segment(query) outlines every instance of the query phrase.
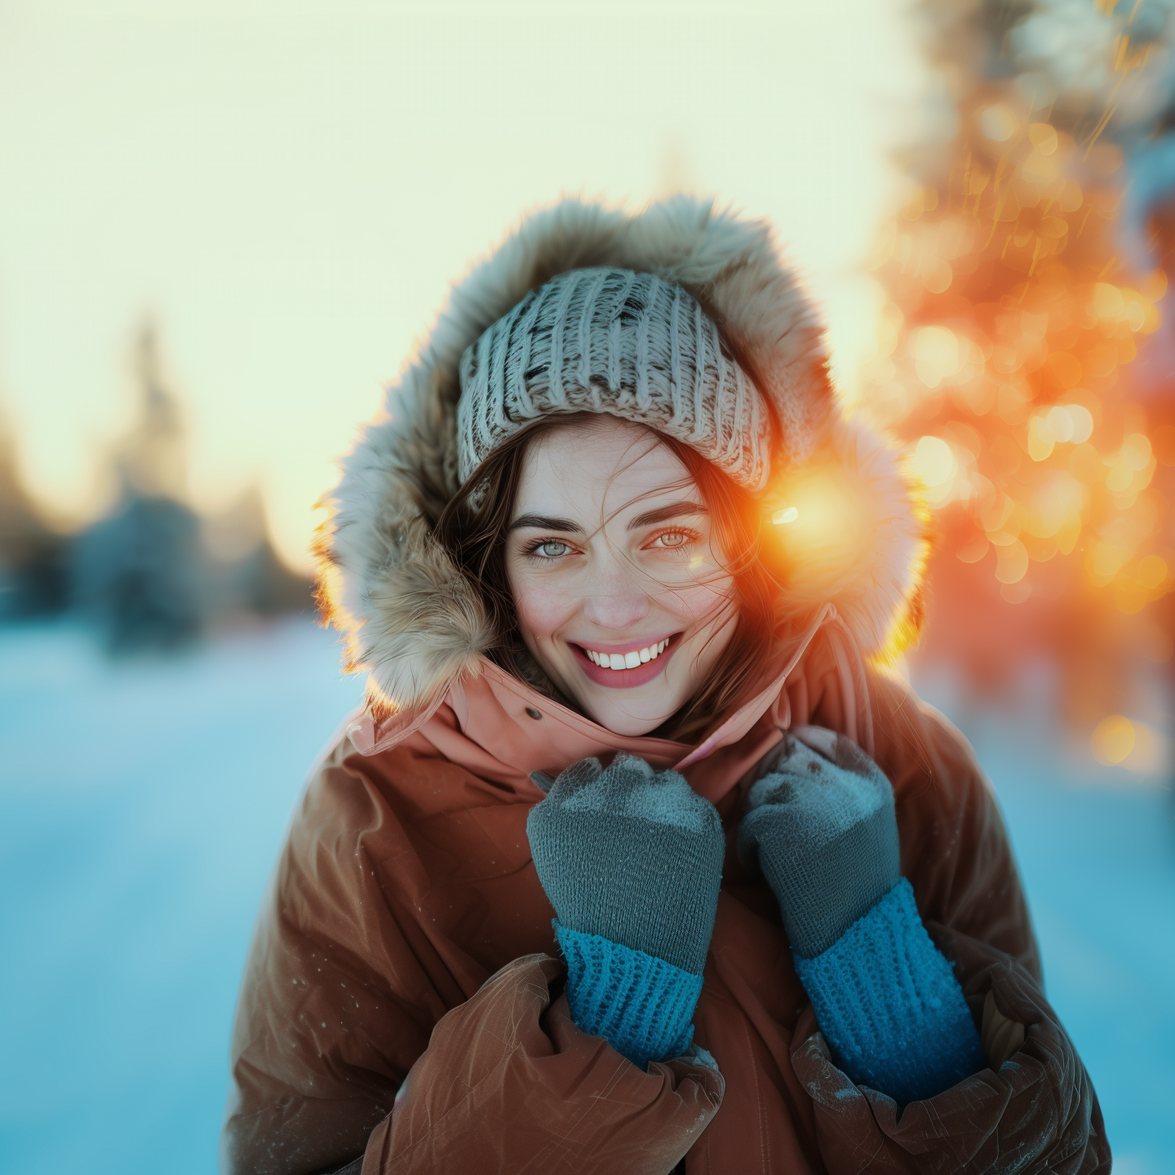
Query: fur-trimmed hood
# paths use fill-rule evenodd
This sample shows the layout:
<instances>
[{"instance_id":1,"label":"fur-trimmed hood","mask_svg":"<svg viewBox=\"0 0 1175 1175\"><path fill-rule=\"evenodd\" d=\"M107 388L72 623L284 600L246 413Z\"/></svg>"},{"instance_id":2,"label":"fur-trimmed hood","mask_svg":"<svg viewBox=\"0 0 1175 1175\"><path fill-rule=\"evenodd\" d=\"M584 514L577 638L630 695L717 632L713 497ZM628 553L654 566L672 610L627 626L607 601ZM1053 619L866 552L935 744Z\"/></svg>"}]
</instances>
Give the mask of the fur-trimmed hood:
<instances>
[{"instance_id":1,"label":"fur-trimmed hood","mask_svg":"<svg viewBox=\"0 0 1175 1175\"><path fill-rule=\"evenodd\" d=\"M320 601L329 620L347 636L349 667L369 670L369 695L398 709L418 709L477 668L495 638L477 591L432 536L432 527L458 488L456 423L460 355L486 328L556 274L577 268L611 266L653 274L687 289L713 317L729 347L771 405L776 425L771 480L762 498L776 517L793 572L786 604L797 616L832 602L865 655L875 656L912 637L919 623L918 591L925 559L925 522L892 448L862 424L843 417L829 382L823 329L792 273L780 262L766 224L715 210L709 203L679 196L634 215L571 199L530 217L454 288L427 341L387 393L384 416L365 427L329 500L332 511L319 536Z\"/></svg>"}]
</instances>

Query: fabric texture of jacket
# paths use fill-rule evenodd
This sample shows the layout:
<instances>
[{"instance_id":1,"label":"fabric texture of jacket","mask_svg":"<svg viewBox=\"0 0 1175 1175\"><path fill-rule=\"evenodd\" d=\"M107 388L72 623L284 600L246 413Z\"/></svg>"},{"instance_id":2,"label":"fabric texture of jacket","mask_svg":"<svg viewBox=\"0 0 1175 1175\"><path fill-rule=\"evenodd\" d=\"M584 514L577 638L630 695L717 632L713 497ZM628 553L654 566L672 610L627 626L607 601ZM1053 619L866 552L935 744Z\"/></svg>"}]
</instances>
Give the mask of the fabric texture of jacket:
<instances>
[{"instance_id":1,"label":"fabric texture of jacket","mask_svg":"<svg viewBox=\"0 0 1175 1175\"><path fill-rule=\"evenodd\" d=\"M1108 1171L1109 1153L1095 1096L1081 1062L1042 993L1039 959L1010 848L991 792L960 734L869 661L917 629L924 523L889 447L835 407L817 323L761 227L680 198L635 217L572 202L535 217L467 277L346 464L323 545L325 608L348 637L352 663L369 671L369 704L348 720L315 769L264 902L243 984L233 1043L233 1086L223 1144L227 1172L297 1175L334 1171L362 1155L363 1175L438 1172L561 1172L710 1173L906 1171ZM794 574L780 609L794 634L762 688L694 744L614 734L486 658L494 639L476 591L431 535L455 484L456 367L464 347L530 289L565 268L622 265L681 283L705 305L771 406L777 426L776 471L765 501L797 504L803 526L782 535ZM833 1064L795 970L773 895L739 865L733 839L755 766L793 724L820 724L858 741L894 786L903 866L930 934L953 964L978 1023L986 999L1027 1031L1015 1055L930 1099L901 1108L883 1094L853 1085ZM721 892L694 1037L718 1067L696 1053L641 1071L570 1020L546 897L531 862L525 817L544 796L529 776L623 750L678 771L717 808L729 838Z\"/></svg>"}]
</instances>

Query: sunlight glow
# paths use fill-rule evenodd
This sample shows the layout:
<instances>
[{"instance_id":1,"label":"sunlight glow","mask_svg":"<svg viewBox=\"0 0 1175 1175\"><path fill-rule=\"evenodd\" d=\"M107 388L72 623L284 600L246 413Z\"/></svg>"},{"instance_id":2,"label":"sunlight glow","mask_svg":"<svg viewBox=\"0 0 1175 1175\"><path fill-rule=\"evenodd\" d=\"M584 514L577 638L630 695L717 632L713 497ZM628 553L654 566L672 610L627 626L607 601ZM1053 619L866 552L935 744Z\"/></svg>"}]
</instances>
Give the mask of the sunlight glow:
<instances>
[{"instance_id":1,"label":"sunlight glow","mask_svg":"<svg viewBox=\"0 0 1175 1175\"><path fill-rule=\"evenodd\" d=\"M1094 730L1092 737L1092 747L1095 758L1104 765L1116 765L1121 763L1129 756L1135 745L1136 737L1136 727L1130 720L1120 715L1113 715L1101 721Z\"/></svg>"},{"instance_id":2,"label":"sunlight glow","mask_svg":"<svg viewBox=\"0 0 1175 1175\"><path fill-rule=\"evenodd\" d=\"M914 467L924 484L930 488L939 486L953 477L958 467L949 445L937 436L924 436L918 441L914 454Z\"/></svg>"}]
</instances>

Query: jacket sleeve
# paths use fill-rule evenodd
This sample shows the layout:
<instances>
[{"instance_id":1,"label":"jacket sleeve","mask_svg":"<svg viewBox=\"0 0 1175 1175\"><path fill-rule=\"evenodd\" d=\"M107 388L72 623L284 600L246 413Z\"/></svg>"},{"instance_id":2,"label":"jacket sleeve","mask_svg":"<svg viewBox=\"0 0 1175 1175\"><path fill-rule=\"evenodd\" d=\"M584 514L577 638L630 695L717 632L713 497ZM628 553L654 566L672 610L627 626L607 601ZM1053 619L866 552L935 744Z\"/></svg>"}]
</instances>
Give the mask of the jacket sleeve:
<instances>
[{"instance_id":1,"label":"jacket sleeve","mask_svg":"<svg viewBox=\"0 0 1175 1175\"><path fill-rule=\"evenodd\" d=\"M232 1051L232 1086L222 1141L222 1170L229 1175L313 1175L340 1170L362 1154L364 1175L401 1175L463 1171L628 1171L666 1175L717 1111L725 1085L717 1070L693 1060L638 1070L602 1040L584 1035L572 1023L564 997L551 998L563 981L563 965L544 955L523 956L477 986L459 986L423 927L413 920L414 895L386 890L390 871L379 863L409 853L395 814L379 792L346 768L342 751L329 758L306 792L261 911L240 994Z\"/></svg>"},{"instance_id":2,"label":"jacket sleeve","mask_svg":"<svg viewBox=\"0 0 1175 1175\"><path fill-rule=\"evenodd\" d=\"M896 684L880 680L875 693L878 723L877 760L894 784L902 846L902 871L912 884L921 916L936 944L953 966L977 1025L989 998L1005 1019L1026 1027L1022 1044L996 1071L986 1067L933 1097L900 1108L891 1097L852 1082L834 1063L810 1007L800 1017L792 1041L792 1066L813 1100L821 1153L830 1175L848 1175L864 1170L939 1173L1054 1172L1058 1175L1086 1175L1109 1170L1110 1154L1094 1089L1079 1057L1043 992L1039 956L1010 846L995 800L964 738L942 718Z\"/></svg>"},{"instance_id":3,"label":"jacket sleeve","mask_svg":"<svg viewBox=\"0 0 1175 1175\"><path fill-rule=\"evenodd\" d=\"M971 976L963 987L973 1014L978 1018L989 990L999 1010L1011 1020L1027 1026L1024 1043L995 1073L987 1067L937 1096L909 1104L902 1112L892 1098L852 1083L834 1064L810 1008L801 1016L793 1038L792 1065L814 1102L821 1153L830 1175L845 1175L861 1171L946 1173L1046 1172L1061 1175L1090 1175L1110 1169L1110 1154L1094 1090L1070 1040L1034 980L1023 967L999 950L931 923L932 936L961 973Z\"/></svg>"},{"instance_id":4,"label":"jacket sleeve","mask_svg":"<svg viewBox=\"0 0 1175 1175\"><path fill-rule=\"evenodd\" d=\"M516 960L491 977L473 997L438 1020L427 1046L401 1083L388 1113L367 1092L370 1076L339 1072L339 1057L327 1055L305 1068L300 1081L284 1086L273 1073L238 1073L237 1102L225 1133L229 1172L287 1172L293 1175L337 1169L358 1146L362 1164L346 1165L347 1175L441 1175L462 1170L502 1175L527 1168L559 1175L607 1175L619 1170L638 1175L669 1175L721 1106L725 1083L710 1057L696 1048L681 1058L638 1069L600 1038L587 1036L573 1024L564 994L552 1001L551 986L563 979L564 966L547 955L533 955ZM349 1097L344 1083L348 1077L355 1082ZM323 1097L305 1096L318 1085Z\"/></svg>"},{"instance_id":5,"label":"jacket sleeve","mask_svg":"<svg viewBox=\"0 0 1175 1175\"><path fill-rule=\"evenodd\" d=\"M587 1036L574 1025L564 995L551 1002L550 983L562 974L562 965L546 955L533 955L514 961L488 980L474 997L445 1016L436 1026L428 1048L413 1067L397 1095L393 1111L375 1128L366 1149L362 1175L420 1175L467 1170L507 1173L525 1169L569 1175L623 1171L639 1175L668 1175L701 1134L720 1105L725 1083L706 1054L695 1049L682 1058L637 1069L600 1038Z\"/></svg>"}]
</instances>

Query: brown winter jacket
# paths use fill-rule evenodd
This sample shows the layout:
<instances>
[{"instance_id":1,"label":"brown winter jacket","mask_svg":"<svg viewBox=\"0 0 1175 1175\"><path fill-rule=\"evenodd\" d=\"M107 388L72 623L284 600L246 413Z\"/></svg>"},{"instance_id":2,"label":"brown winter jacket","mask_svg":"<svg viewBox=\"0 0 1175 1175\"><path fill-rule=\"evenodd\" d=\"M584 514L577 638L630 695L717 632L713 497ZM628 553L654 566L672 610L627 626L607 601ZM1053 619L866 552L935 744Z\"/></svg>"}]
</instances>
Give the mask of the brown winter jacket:
<instances>
[{"instance_id":1,"label":"brown winter jacket","mask_svg":"<svg viewBox=\"0 0 1175 1175\"><path fill-rule=\"evenodd\" d=\"M227 1172L301 1175L334 1170L363 1154L362 1175L536 1172L668 1174L683 1156L686 1175L830 1172L1091 1172L1109 1169L1109 1152L1090 1079L1041 991L1040 964L1011 851L991 792L961 735L898 682L871 673L866 701L844 673L843 640L825 626L774 700L762 697L726 743L683 769L692 786L716 804L730 837L745 807L748 771L791 723L817 723L865 741L871 723L875 758L894 785L903 865L931 934L952 961L978 1021L988 991L1005 1017L1028 1027L1023 1044L997 1072L986 1069L936 1097L901 1109L886 1095L855 1086L833 1063L793 966L774 898L728 848L717 918L695 1021L697 1043L714 1055L718 1072L687 1058L638 1070L602 1040L585 1036L570 1020L551 925L553 913L531 863L524 822L542 794L527 777L531 770L557 771L582 755L628 748L661 768L680 760L688 748L661 739L620 739L489 666L414 730L373 731L371 720L354 723L330 750L311 781L262 912L247 970L233 1045L235 1091L224 1136Z\"/></svg>"}]
</instances>

